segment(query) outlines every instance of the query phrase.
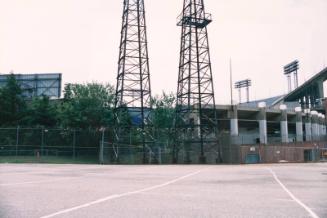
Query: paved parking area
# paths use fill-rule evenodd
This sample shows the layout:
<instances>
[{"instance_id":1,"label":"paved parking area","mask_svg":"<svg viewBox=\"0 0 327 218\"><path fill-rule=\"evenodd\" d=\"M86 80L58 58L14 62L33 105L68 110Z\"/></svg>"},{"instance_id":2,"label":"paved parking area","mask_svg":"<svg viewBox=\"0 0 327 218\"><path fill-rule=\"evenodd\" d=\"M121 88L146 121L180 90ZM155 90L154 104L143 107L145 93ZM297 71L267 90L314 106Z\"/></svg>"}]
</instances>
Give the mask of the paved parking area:
<instances>
[{"instance_id":1,"label":"paved parking area","mask_svg":"<svg viewBox=\"0 0 327 218\"><path fill-rule=\"evenodd\" d=\"M311 164L247 165L230 166L218 165L209 165L127 166L73 165L17 164L0 164L0 218L14 218L25 217L29 218L72 217L80 218L87 217L176 217L265 217L292 217L296 218L307 217L327 217L327 163Z\"/></svg>"}]
</instances>

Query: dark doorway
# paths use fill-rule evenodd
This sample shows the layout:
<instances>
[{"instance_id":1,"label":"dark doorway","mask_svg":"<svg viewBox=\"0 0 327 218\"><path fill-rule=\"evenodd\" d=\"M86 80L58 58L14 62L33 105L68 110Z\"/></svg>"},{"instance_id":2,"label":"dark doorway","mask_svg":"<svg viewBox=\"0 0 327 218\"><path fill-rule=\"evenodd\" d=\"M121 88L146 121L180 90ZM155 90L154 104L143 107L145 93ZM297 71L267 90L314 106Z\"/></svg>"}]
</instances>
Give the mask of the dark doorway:
<instances>
[{"instance_id":1,"label":"dark doorway","mask_svg":"<svg viewBox=\"0 0 327 218\"><path fill-rule=\"evenodd\" d=\"M312 150L304 150L304 161L307 162L311 162L312 160Z\"/></svg>"}]
</instances>

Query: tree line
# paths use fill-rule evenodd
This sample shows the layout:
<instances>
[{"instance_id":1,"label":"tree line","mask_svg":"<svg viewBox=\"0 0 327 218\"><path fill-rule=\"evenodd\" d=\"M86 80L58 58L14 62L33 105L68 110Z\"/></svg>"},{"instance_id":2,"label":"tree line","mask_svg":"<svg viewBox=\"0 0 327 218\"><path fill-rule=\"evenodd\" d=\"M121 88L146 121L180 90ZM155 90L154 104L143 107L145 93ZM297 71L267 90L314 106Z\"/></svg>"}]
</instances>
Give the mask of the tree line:
<instances>
[{"instance_id":1,"label":"tree line","mask_svg":"<svg viewBox=\"0 0 327 218\"><path fill-rule=\"evenodd\" d=\"M0 89L0 127L15 127L19 126L24 127L68 128L75 129L99 129L105 127L113 127L114 123L114 111L115 91L114 86L107 84L102 84L94 82L83 84L73 84L69 83L64 86L64 95L62 99L57 99L53 100L46 96L34 97L30 99L25 98L22 94L22 90L14 75L12 74L7 77L6 85ZM162 93L162 95L153 97L151 101L153 108L151 115L151 119L154 127L158 129L170 129L173 127L175 99L173 94Z\"/></svg>"}]
</instances>

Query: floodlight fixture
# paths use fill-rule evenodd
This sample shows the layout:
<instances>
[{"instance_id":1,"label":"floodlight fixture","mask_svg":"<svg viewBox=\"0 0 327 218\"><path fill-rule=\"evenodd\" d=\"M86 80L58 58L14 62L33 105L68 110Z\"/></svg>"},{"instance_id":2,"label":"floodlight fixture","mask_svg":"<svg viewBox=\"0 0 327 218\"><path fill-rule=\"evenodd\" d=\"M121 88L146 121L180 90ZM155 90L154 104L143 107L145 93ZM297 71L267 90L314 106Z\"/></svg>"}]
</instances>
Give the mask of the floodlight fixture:
<instances>
[{"instance_id":1,"label":"floodlight fixture","mask_svg":"<svg viewBox=\"0 0 327 218\"><path fill-rule=\"evenodd\" d=\"M234 87L236 88L234 89L239 89L239 100L240 104L242 100L241 97L241 90L242 88L246 88L247 96L247 102L249 102L249 87L253 86L252 85L252 80L250 79L247 79L243 80L235 82Z\"/></svg>"},{"instance_id":2,"label":"floodlight fixture","mask_svg":"<svg viewBox=\"0 0 327 218\"><path fill-rule=\"evenodd\" d=\"M288 83L288 89L290 93L292 89L291 77L291 74L294 73L294 87L295 89L298 88L298 74L297 72L299 68L299 62L300 61L296 60L290 63L285 66L284 67L284 75L288 76L287 77Z\"/></svg>"},{"instance_id":3,"label":"floodlight fixture","mask_svg":"<svg viewBox=\"0 0 327 218\"><path fill-rule=\"evenodd\" d=\"M244 79L246 80L243 80L235 82L235 87L236 89L249 87L252 86L252 80L248 79Z\"/></svg>"},{"instance_id":4,"label":"floodlight fixture","mask_svg":"<svg viewBox=\"0 0 327 218\"><path fill-rule=\"evenodd\" d=\"M287 75L292 73L298 70L299 68L299 61L297 60L294 61L285 66L284 67L284 75Z\"/></svg>"}]
</instances>

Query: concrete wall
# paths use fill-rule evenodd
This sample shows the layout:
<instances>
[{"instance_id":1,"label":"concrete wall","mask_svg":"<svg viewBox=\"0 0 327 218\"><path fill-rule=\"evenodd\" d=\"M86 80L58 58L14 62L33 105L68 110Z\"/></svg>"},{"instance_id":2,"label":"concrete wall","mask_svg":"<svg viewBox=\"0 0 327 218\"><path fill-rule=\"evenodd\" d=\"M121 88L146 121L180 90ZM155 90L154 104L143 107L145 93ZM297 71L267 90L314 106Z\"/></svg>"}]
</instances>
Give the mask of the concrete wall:
<instances>
[{"instance_id":1,"label":"concrete wall","mask_svg":"<svg viewBox=\"0 0 327 218\"><path fill-rule=\"evenodd\" d=\"M309 142L305 143L290 143L286 145L285 144L265 145L253 145L255 146L248 145L244 145L240 146L240 163L246 164L247 156L253 154L258 154L260 159L260 163L268 163L291 162L305 162L305 151L312 152L313 161L319 161L320 153L323 151L320 149L324 148L327 143L325 142Z\"/></svg>"}]
</instances>

